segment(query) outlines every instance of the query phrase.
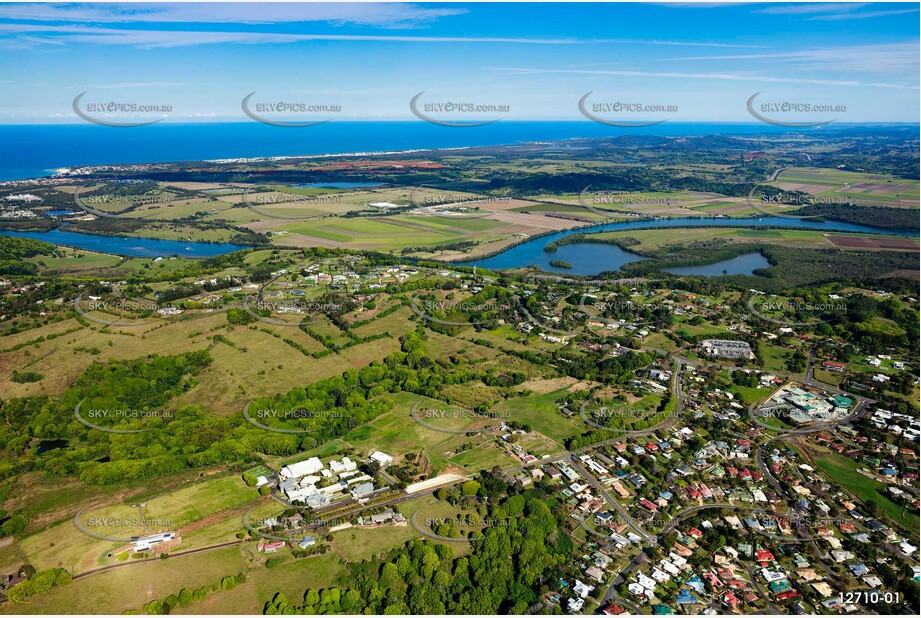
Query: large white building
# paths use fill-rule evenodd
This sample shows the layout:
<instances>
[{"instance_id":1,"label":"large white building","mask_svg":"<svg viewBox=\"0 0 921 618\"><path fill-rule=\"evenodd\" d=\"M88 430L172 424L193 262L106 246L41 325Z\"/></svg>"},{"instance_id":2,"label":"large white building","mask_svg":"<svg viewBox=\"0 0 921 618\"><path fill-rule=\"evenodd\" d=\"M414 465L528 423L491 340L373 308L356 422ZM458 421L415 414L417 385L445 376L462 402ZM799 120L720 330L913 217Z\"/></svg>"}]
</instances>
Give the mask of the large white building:
<instances>
[{"instance_id":1,"label":"large white building","mask_svg":"<svg viewBox=\"0 0 921 618\"><path fill-rule=\"evenodd\" d=\"M393 457L392 457L380 451L376 451L370 454L370 459L377 462L381 467L385 467L393 462Z\"/></svg>"},{"instance_id":2,"label":"large white building","mask_svg":"<svg viewBox=\"0 0 921 618\"><path fill-rule=\"evenodd\" d=\"M356 470L357 464L349 459L348 457L343 457L341 461L332 460L329 464L330 470L334 473L339 474Z\"/></svg>"},{"instance_id":3,"label":"large white building","mask_svg":"<svg viewBox=\"0 0 921 618\"><path fill-rule=\"evenodd\" d=\"M294 479L319 472L324 469L324 465L318 457L312 457L310 459L292 464L284 467L280 470L279 475L282 479Z\"/></svg>"},{"instance_id":4,"label":"large white building","mask_svg":"<svg viewBox=\"0 0 921 618\"><path fill-rule=\"evenodd\" d=\"M171 540L175 538L175 533L170 532L160 533L138 539L134 543L133 552L141 552L149 550L154 546L163 542Z\"/></svg>"}]
</instances>

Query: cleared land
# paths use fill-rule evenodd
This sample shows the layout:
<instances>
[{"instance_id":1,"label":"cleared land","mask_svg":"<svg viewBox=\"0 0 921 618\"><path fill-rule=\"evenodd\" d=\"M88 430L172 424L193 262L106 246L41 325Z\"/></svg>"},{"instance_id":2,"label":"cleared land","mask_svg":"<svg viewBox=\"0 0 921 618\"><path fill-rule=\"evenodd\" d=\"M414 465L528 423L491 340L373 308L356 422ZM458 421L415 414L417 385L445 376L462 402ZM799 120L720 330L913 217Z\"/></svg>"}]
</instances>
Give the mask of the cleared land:
<instances>
[{"instance_id":1,"label":"cleared land","mask_svg":"<svg viewBox=\"0 0 921 618\"><path fill-rule=\"evenodd\" d=\"M862 205L871 205L919 209L919 181L906 179L884 174L872 174L834 169L793 167L783 170L772 185L788 191L799 191L826 198L837 198L843 201L853 200Z\"/></svg>"}]
</instances>

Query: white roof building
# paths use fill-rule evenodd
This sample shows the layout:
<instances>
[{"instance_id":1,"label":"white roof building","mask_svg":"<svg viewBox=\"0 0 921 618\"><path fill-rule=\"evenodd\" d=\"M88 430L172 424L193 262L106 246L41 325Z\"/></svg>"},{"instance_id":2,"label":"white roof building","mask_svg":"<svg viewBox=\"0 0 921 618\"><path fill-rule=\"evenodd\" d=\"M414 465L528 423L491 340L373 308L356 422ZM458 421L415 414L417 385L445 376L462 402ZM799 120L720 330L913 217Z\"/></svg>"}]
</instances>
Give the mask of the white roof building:
<instances>
[{"instance_id":1,"label":"white roof building","mask_svg":"<svg viewBox=\"0 0 921 618\"><path fill-rule=\"evenodd\" d=\"M283 467L280 471L279 475L282 479L291 478L298 478L318 472L324 469L324 465L317 456L312 458Z\"/></svg>"},{"instance_id":2,"label":"white roof building","mask_svg":"<svg viewBox=\"0 0 921 618\"><path fill-rule=\"evenodd\" d=\"M576 580L573 589L574 592L584 599L594 590L594 587L586 584L580 581L581 580Z\"/></svg>"},{"instance_id":3,"label":"white roof building","mask_svg":"<svg viewBox=\"0 0 921 618\"><path fill-rule=\"evenodd\" d=\"M141 538L135 541L134 542L134 552L138 552L145 551L158 544L175 538L175 533L169 532L164 533L160 533Z\"/></svg>"},{"instance_id":4,"label":"white roof building","mask_svg":"<svg viewBox=\"0 0 921 618\"><path fill-rule=\"evenodd\" d=\"M374 451L376 452L371 453L369 457L372 461L378 462L381 466L386 466L393 462L393 457L379 451Z\"/></svg>"},{"instance_id":5,"label":"white roof building","mask_svg":"<svg viewBox=\"0 0 921 618\"><path fill-rule=\"evenodd\" d=\"M329 467L332 472L338 474L355 470L358 465L347 457L343 457L341 461L334 460L330 462Z\"/></svg>"}]
</instances>

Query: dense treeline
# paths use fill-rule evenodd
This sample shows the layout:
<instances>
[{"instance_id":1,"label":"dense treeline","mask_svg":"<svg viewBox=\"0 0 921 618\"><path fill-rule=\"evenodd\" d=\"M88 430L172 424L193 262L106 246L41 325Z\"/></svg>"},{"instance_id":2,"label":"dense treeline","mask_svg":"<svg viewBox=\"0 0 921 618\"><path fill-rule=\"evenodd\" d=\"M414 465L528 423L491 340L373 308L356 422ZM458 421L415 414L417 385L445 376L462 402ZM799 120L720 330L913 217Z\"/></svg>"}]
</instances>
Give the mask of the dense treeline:
<instances>
[{"instance_id":1,"label":"dense treeline","mask_svg":"<svg viewBox=\"0 0 921 618\"><path fill-rule=\"evenodd\" d=\"M38 270L36 265L24 261L24 259L41 255L53 255L58 251L55 246L45 242L24 238L11 237L0 234L0 276L26 276L36 274Z\"/></svg>"},{"instance_id":2,"label":"dense treeline","mask_svg":"<svg viewBox=\"0 0 921 618\"><path fill-rule=\"evenodd\" d=\"M193 227L202 231L215 230L227 230L231 232L231 236L226 240L232 244L262 246L269 244L269 239L263 234L241 227L226 224L201 221L179 220L172 222L163 222L157 223L140 221L133 219L111 218L106 217L88 221L74 221L68 223L67 230L100 235L134 235L143 230L148 229L153 225L171 227L175 229L182 227ZM201 243L224 242L205 239L196 239Z\"/></svg>"},{"instance_id":3,"label":"dense treeline","mask_svg":"<svg viewBox=\"0 0 921 618\"><path fill-rule=\"evenodd\" d=\"M842 204L812 204L796 210L792 214L803 216L810 216L823 217L827 219L865 225L883 229L904 230L919 230L919 214L917 209L906 208L879 207Z\"/></svg>"},{"instance_id":4,"label":"dense treeline","mask_svg":"<svg viewBox=\"0 0 921 618\"><path fill-rule=\"evenodd\" d=\"M320 441L341 435L389 410L392 404L378 396L390 393L407 392L436 399L444 398L443 387L478 381L488 385L501 383L506 386L520 383L526 379L526 375L516 372L500 373L494 368L483 370L466 366L439 363L426 354L424 338L415 331L401 337L401 351L390 355L381 362L375 362L360 369L350 369L338 377L325 380L306 387L298 387L284 394L255 400L250 408L274 411L290 416L290 412L296 411L295 418L286 418L283 423L276 423L279 427L307 430ZM265 423L271 425L276 416Z\"/></svg>"},{"instance_id":5,"label":"dense treeline","mask_svg":"<svg viewBox=\"0 0 921 618\"><path fill-rule=\"evenodd\" d=\"M215 592L221 590L231 590L238 585L247 582L245 572L240 574L223 577L219 584L213 584L210 589L206 585L194 590L182 588L178 594L171 594L165 600L154 599L143 606L144 613L148 615L167 615L177 608L188 607L194 601L202 601L207 597L209 590ZM129 611L125 614L138 614L138 611Z\"/></svg>"},{"instance_id":6,"label":"dense treeline","mask_svg":"<svg viewBox=\"0 0 921 618\"><path fill-rule=\"evenodd\" d=\"M545 593L559 588L563 570L571 561L573 544L553 510L556 500L549 488L541 486L518 494L520 487L507 485L498 474L483 472L475 489L478 497L491 506L485 519L494 523L483 529L482 538L475 541L470 555L457 558L453 547L416 539L384 556L351 565L349 574L343 578L341 587L306 591L303 600L292 602L282 593L277 593L264 609L264 614L324 614L347 613L385 614L465 614L488 615L522 614Z\"/></svg>"},{"instance_id":7,"label":"dense treeline","mask_svg":"<svg viewBox=\"0 0 921 618\"><path fill-rule=\"evenodd\" d=\"M723 275L723 280L735 287L746 289L752 288L771 293L778 293L797 288L833 282L855 285L865 284L872 288L879 285L877 279L895 271L917 271L919 267L918 252L866 250L811 249L764 243L754 244L730 243L716 239L639 253L652 259L628 263L623 266L619 276L642 276L660 272L662 268L713 263L748 253L760 252L770 263L769 267L755 270L753 275ZM592 240L591 235L586 235L585 240Z\"/></svg>"}]
</instances>

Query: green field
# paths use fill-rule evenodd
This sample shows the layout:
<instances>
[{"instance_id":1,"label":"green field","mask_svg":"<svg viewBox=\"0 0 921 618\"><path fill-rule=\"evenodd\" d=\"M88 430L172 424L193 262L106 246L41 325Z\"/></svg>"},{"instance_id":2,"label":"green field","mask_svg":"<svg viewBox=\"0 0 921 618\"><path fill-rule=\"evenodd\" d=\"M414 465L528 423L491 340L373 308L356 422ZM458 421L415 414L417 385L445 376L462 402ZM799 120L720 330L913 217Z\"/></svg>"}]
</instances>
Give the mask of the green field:
<instances>
[{"instance_id":1,"label":"green field","mask_svg":"<svg viewBox=\"0 0 921 618\"><path fill-rule=\"evenodd\" d=\"M860 205L870 205L904 207L917 209L919 205L919 181L902 178L884 174L873 174L825 168L797 168L784 169L772 185L789 190L803 191L817 196L847 200L854 200Z\"/></svg>"},{"instance_id":2,"label":"green field","mask_svg":"<svg viewBox=\"0 0 921 618\"><path fill-rule=\"evenodd\" d=\"M917 510L909 507L906 511L886 496L885 485L858 472L857 469L863 466L850 459L824 449L820 450L816 449L814 459L817 465L830 477L842 485L864 502L875 502L889 519L902 525L906 529L912 532L916 543L918 539L918 533L921 522Z\"/></svg>"},{"instance_id":3,"label":"green field","mask_svg":"<svg viewBox=\"0 0 921 618\"><path fill-rule=\"evenodd\" d=\"M28 603L22 604L4 604L0 609L1 613L56 614L78 614L117 613L131 609L140 610L142 605L154 599L164 599L171 594L177 594L184 587L192 589L219 583L223 577L245 571L247 566L245 552L238 547L233 546L211 551L136 564L89 576L62 587L56 588ZM214 596L225 594L225 590L209 593L209 597L201 603L206 603Z\"/></svg>"}]
</instances>

